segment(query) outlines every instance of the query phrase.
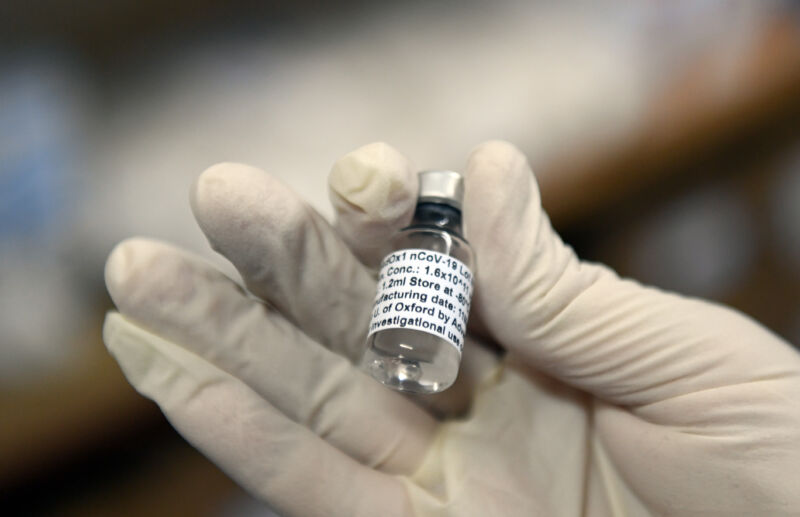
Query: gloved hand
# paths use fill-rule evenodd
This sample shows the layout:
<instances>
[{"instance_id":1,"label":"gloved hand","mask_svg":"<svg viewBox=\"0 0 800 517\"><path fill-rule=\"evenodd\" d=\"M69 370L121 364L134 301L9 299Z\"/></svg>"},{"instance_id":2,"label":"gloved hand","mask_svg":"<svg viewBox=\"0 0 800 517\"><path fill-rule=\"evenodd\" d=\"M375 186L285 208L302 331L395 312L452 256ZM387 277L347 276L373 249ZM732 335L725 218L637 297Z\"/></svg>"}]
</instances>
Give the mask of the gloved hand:
<instances>
[{"instance_id":1,"label":"gloved hand","mask_svg":"<svg viewBox=\"0 0 800 517\"><path fill-rule=\"evenodd\" d=\"M344 157L334 167L329 183L338 221L335 229L276 179L245 165L223 164L210 168L199 177L191 196L194 213L213 248L229 258L257 300L202 260L162 243L136 238L118 245L107 262L106 283L119 311L108 314L104 330L106 344L135 388L158 403L174 427L243 486L285 515L309 516L750 515L798 515L800 505L800 354L767 330L728 308L663 292L621 279L604 266L580 262L555 234L541 209L538 189L524 157L509 144L490 141L473 152L466 167L465 228L478 262L469 338L458 383L439 397L410 398L382 387L352 366L362 352L375 284L370 271L386 250L389 237L410 219L415 202L416 178L409 162L386 144L371 144ZM499 345L508 352L500 359L486 344Z\"/></svg>"}]
</instances>

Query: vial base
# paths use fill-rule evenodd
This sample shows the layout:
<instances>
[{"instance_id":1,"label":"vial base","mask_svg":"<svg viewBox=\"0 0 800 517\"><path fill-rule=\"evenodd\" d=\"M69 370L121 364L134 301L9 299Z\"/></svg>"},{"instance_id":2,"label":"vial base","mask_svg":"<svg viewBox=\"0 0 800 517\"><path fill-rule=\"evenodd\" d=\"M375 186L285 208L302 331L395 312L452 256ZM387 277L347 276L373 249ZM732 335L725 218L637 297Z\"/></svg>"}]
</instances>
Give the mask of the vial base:
<instances>
[{"instance_id":1,"label":"vial base","mask_svg":"<svg viewBox=\"0 0 800 517\"><path fill-rule=\"evenodd\" d=\"M452 385L457 376L460 360L460 354L457 348L442 338L426 332L412 329L388 329L372 333L367 342L367 348L361 363L361 368L367 372L374 378L388 387L401 391L415 393L434 393L442 391Z\"/></svg>"}]
</instances>

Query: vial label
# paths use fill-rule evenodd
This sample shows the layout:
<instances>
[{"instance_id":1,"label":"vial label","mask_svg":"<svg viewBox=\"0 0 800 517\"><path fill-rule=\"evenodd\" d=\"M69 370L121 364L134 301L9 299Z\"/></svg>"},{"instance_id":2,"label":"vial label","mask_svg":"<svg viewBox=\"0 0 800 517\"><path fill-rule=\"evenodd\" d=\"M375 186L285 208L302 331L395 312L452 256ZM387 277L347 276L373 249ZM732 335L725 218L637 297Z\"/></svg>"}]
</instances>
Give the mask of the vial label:
<instances>
[{"instance_id":1,"label":"vial label","mask_svg":"<svg viewBox=\"0 0 800 517\"><path fill-rule=\"evenodd\" d=\"M449 342L462 352L473 287L473 276L467 265L451 256L430 250L416 249L404 249L389 254L382 260L378 281L378 287L369 328L369 335L384 329L407 328L423 331L439 337Z\"/></svg>"}]
</instances>

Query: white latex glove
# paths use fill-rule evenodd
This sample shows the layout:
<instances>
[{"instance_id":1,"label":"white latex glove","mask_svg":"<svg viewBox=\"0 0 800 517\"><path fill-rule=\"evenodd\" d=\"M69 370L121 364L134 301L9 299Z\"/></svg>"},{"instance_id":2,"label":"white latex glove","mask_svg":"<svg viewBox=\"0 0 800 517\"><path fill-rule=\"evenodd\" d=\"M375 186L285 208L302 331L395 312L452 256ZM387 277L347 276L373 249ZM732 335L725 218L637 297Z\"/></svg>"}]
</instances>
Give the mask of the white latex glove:
<instances>
[{"instance_id":1,"label":"white latex glove","mask_svg":"<svg viewBox=\"0 0 800 517\"><path fill-rule=\"evenodd\" d=\"M104 330L106 344L135 388L158 403L175 428L242 485L286 516L356 516L787 515L800 513L800 354L767 330L730 309L640 286L599 265L580 262L555 234L541 209L536 183L524 157L508 143L489 142L472 153L466 169L465 226L479 263L470 327L509 352L502 361L473 337L468 343L458 382L442 396L412 399L381 386L353 367L362 350L376 282L357 256L372 267L386 249L388 238L411 218L417 182L410 163L385 144L372 144L344 157L334 168L329 182L339 224L335 230L283 184L254 168L235 164L216 165L202 174L192 192L192 208L211 245L235 264L256 299L201 260L165 244L139 239L123 242L111 253L106 270L107 285L120 313L109 313Z\"/></svg>"}]
</instances>

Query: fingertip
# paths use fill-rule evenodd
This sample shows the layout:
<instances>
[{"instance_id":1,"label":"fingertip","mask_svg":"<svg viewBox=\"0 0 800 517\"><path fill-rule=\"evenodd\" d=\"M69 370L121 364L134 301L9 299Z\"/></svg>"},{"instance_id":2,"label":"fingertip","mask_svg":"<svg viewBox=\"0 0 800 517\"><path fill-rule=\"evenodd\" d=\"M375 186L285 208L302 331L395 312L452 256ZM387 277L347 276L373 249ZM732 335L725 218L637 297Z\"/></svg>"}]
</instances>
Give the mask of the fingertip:
<instances>
[{"instance_id":1,"label":"fingertip","mask_svg":"<svg viewBox=\"0 0 800 517\"><path fill-rule=\"evenodd\" d=\"M475 148L469 157L465 173L465 225L468 238L480 249L485 239L493 246L499 244L497 239L512 238L521 226L533 226L534 220L538 220L541 211L538 187L525 155L515 146L505 141L493 140L484 143Z\"/></svg>"},{"instance_id":2,"label":"fingertip","mask_svg":"<svg viewBox=\"0 0 800 517\"><path fill-rule=\"evenodd\" d=\"M120 312L137 320L147 319L148 315L167 306L185 306L195 295L195 286L190 264L185 253L174 247L165 243L147 238L135 237L123 241L116 245L108 257L105 268L105 279L107 288L112 300Z\"/></svg>"},{"instance_id":3,"label":"fingertip","mask_svg":"<svg viewBox=\"0 0 800 517\"><path fill-rule=\"evenodd\" d=\"M329 195L336 214L336 225L341 236L353 252L364 264L375 265L388 250L391 236L410 221L415 206L418 187L414 165L401 153L386 143L379 142L364 146L340 158L333 167L329 176Z\"/></svg>"},{"instance_id":4,"label":"fingertip","mask_svg":"<svg viewBox=\"0 0 800 517\"><path fill-rule=\"evenodd\" d=\"M494 158L506 156L522 155L521 151L513 144L507 141L499 139L493 139L481 143L474 147L469 156L469 159L478 158Z\"/></svg>"},{"instance_id":5,"label":"fingertip","mask_svg":"<svg viewBox=\"0 0 800 517\"><path fill-rule=\"evenodd\" d=\"M107 258L104 271L105 282L111 298L118 307L123 303L126 297L130 294L131 288L138 285L139 272L146 257L152 253L152 248L158 245L156 241L140 237L134 237L123 240L114 247Z\"/></svg>"},{"instance_id":6,"label":"fingertip","mask_svg":"<svg viewBox=\"0 0 800 517\"><path fill-rule=\"evenodd\" d=\"M212 166L201 173L191 190L190 200L194 216L212 248L230 260L246 279L251 275L263 271L265 255L255 252L264 243L275 244L296 241L298 230L305 225L309 215L307 205L278 179L258 168L240 163L225 162Z\"/></svg>"},{"instance_id":7,"label":"fingertip","mask_svg":"<svg viewBox=\"0 0 800 517\"><path fill-rule=\"evenodd\" d=\"M413 201L416 190L416 179L413 166L409 160L393 147L383 142L376 142L359 148L340 158L332 168L328 181L331 200L338 212L354 211L373 219L391 219L397 217L399 213L404 212Z\"/></svg>"},{"instance_id":8,"label":"fingertip","mask_svg":"<svg viewBox=\"0 0 800 517\"><path fill-rule=\"evenodd\" d=\"M103 328L103 338L109 352L119 364L126 378L139 393L157 403L165 412L177 410L182 411L190 406L189 402L204 390L199 390L198 386L218 385L219 381L231 381L231 377L209 362L204 358L163 336L139 325L135 320L128 319L126 315L112 311L107 314Z\"/></svg>"},{"instance_id":9,"label":"fingertip","mask_svg":"<svg viewBox=\"0 0 800 517\"><path fill-rule=\"evenodd\" d=\"M130 244L133 239L127 239L114 246L105 263L104 274L105 283L110 294L115 303L118 293L127 280L129 272L130 254Z\"/></svg>"},{"instance_id":10,"label":"fingertip","mask_svg":"<svg viewBox=\"0 0 800 517\"><path fill-rule=\"evenodd\" d=\"M506 141L500 140L490 140L479 145L471 153L468 160L466 172L468 188L470 183L488 188L488 193L500 189L515 195L528 195L532 188L538 194L530 165L524 153L514 145ZM477 191L486 192L485 188L472 188Z\"/></svg>"},{"instance_id":11,"label":"fingertip","mask_svg":"<svg viewBox=\"0 0 800 517\"><path fill-rule=\"evenodd\" d=\"M258 185L267 175L257 168L244 164L232 162L223 162L211 166L201 173L195 181L190 191L190 204L194 215L203 231L210 237L209 233L213 233L217 230L224 230L229 216L241 213L243 208L254 203L254 190L253 186Z\"/></svg>"},{"instance_id":12,"label":"fingertip","mask_svg":"<svg viewBox=\"0 0 800 517\"><path fill-rule=\"evenodd\" d=\"M106 316L103 326L103 340L108 350L117 361L122 369L126 377L136 389L141 392L140 387L141 382L152 368L156 355L155 351L151 345L153 335L145 331L129 321L121 313L114 311L109 311Z\"/></svg>"},{"instance_id":13,"label":"fingertip","mask_svg":"<svg viewBox=\"0 0 800 517\"><path fill-rule=\"evenodd\" d=\"M106 316L103 326L103 340L109 352L117 361L129 382L141 393L140 385L152 368L155 357L152 348L147 341L142 338L145 333L129 322L119 312L111 311Z\"/></svg>"},{"instance_id":14,"label":"fingertip","mask_svg":"<svg viewBox=\"0 0 800 517\"><path fill-rule=\"evenodd\" d=\"M108 349L113 352L116 346L119 341L118 337L120 332L120 327L122 319L123 319L120 313L112 310L107 312L103 323L102 332L103 341Z\"/></svg>"}]
</instances>

